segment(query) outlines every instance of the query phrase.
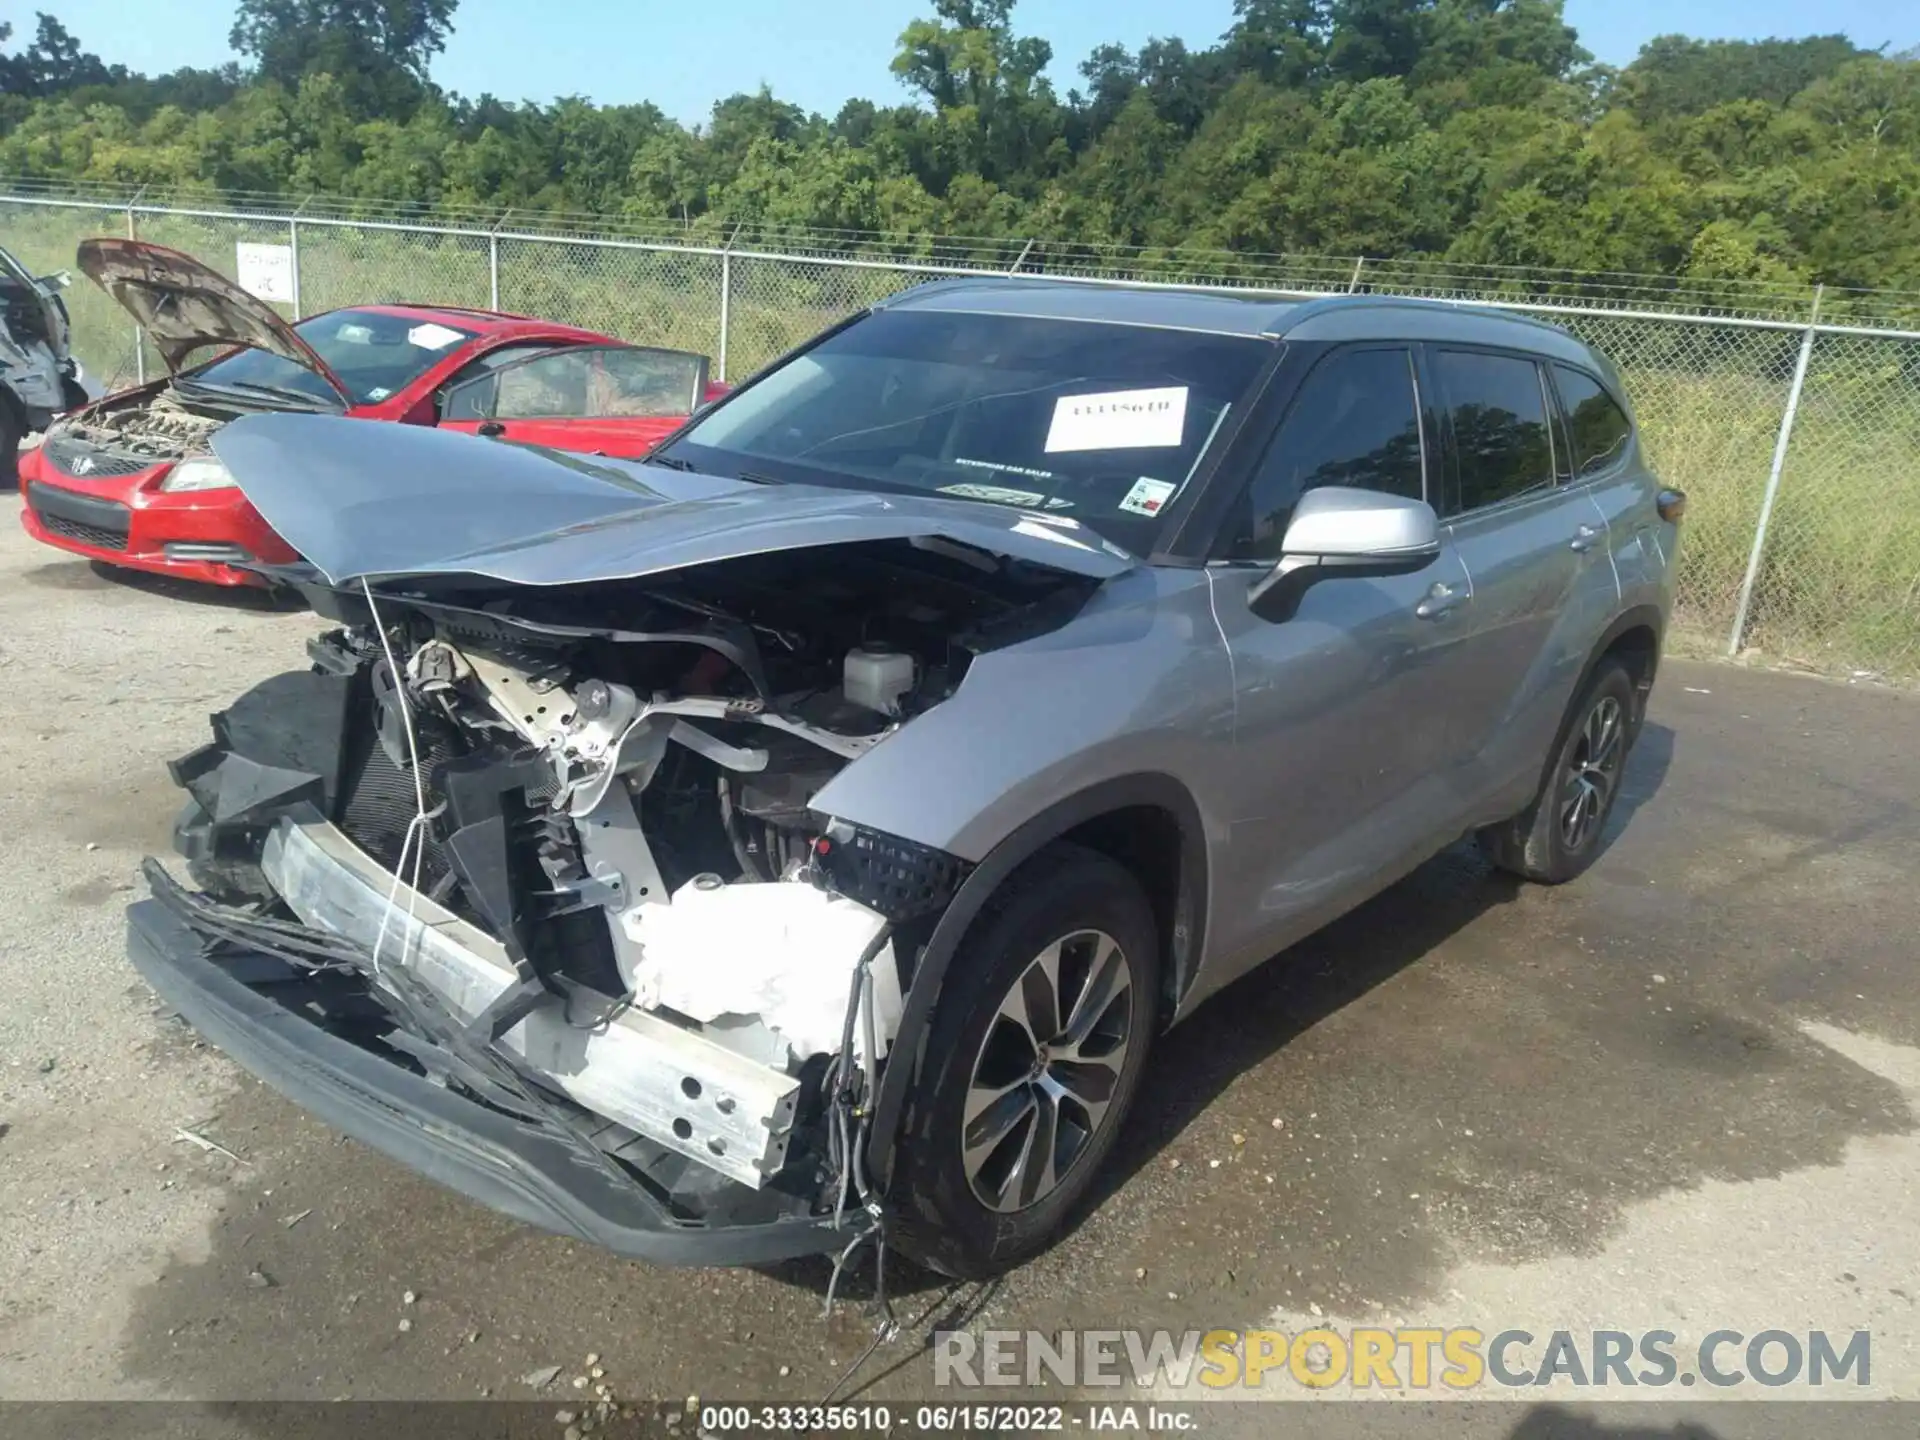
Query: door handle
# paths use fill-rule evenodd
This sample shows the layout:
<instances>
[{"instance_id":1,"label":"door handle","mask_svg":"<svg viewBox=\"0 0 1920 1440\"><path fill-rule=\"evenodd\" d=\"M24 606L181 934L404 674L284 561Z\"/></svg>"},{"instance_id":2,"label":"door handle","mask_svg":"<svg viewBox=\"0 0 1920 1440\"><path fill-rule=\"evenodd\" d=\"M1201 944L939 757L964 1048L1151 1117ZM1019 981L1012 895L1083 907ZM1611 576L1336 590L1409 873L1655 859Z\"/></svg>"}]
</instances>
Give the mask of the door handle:
<instances>
[{"instance_id":1,"label":"door handle","mask_svg":"<svg viewBox=\"0 0 1920 1440\"><path fill-rule=\"evenodd\" d=\"M1577 552L1585 552L1591 549L1600 539L1602 532L1599 527L1583 523L1577 527L1574 538L1569 542L1569 548Z\"/></svg>"},{"instance_id":2,"label":"door handle","mask_svg":"<svg viewBox=\"0 0 1920 1440\"><path fill-rule=\"evenodd\" d=\"M503 434L506 427L498 421L488 420L480 423L476 428L476 432L479 436L487 438L497 437Z\"/></svg>"},{"instance_id":3,"label":"door handle","mask_svg":"<svg viewBox=\"0 0 1920 1440\"><path fill-rule=\"evenodd\" d=\"M1426 596L1416 604L1414 611L1416 617L1425 620L1441 619L1468 598L1464 592L1443 583L1436 582L1429 590Z\"/></svg>"}]
</instances>

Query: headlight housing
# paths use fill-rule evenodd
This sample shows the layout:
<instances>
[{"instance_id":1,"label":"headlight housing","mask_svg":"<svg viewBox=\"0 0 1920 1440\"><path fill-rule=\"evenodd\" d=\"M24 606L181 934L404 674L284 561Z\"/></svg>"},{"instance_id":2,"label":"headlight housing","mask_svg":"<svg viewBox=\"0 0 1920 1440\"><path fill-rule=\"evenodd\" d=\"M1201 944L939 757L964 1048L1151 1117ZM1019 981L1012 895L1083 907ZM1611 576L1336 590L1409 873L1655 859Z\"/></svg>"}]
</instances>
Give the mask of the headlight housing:
<instances>
[{"instance_id":1,"label":"headlight housing","mask_svg":"<svg viewBox=\"0 0 1920 1440\"><path fill-rule=\"evenodd\" d=\"M160 489L167 492L202 491L235 487L236 482L224 464L213 457L198 457L182 461L175 465L162 481Z\"/></svg>"}]
</instances>

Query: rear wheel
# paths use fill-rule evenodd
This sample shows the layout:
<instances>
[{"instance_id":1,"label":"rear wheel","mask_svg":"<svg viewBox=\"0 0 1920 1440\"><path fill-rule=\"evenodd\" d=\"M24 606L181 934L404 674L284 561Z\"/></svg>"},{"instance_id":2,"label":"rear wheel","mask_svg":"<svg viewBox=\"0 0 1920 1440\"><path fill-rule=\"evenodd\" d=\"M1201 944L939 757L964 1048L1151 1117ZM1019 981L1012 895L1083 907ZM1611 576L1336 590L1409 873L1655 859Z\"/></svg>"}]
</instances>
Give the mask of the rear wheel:
<instances>
[{"instance_id":1,"label":"rear wheel","mask_svg":"<svg viewBox=\"0 0 1920 1440\"><path fill-rule=\"evenodd\" d=\"M1630 672L1619 660L1602 660L1571 706L1552 767L1536 801L1515 820L1479 832L1480 846L1498 867L1539 883L1562 884L1584 872L1600 852L1602 838L1615 801L1628 752L1637 731L1636 710L1638 699Z\"/></svg>"},{"instance_id":2,"label":"rear wheel","mask_svg":"<svg viewBox=\"0 0 1920 1440\"><path fill-rule=\"evenodd\" d=\"M1109 1150L1138 1089L1157 1007L1158 939L1150 905L1129 872L1098 853L1059 844L1034 857L984 910L953 963L924 1054L926 1060L899 1145L895 1191L898 1242L915 1259L954 1277L973 1279L999 1274L1043 1251L1073 1217Z\"/></svg>"}]
</instances>

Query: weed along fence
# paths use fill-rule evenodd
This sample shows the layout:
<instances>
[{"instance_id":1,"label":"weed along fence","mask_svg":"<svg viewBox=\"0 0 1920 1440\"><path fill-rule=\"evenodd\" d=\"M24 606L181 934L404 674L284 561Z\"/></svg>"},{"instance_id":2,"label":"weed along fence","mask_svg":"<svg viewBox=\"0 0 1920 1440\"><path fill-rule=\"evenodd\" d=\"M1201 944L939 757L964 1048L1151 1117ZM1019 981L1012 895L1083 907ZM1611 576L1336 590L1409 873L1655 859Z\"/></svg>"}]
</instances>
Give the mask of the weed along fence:
<instances>
[{"instance_id":1,"label":"weed along fence","mask_svg":"<svg viewBox=\"0 0 1920 1440\"><path fill-rule=\"evenodd\" d=\"M578 323L637 342L701 350L714 356L720 374L739 378L845 314L904 287L950 274L990 274L1209 286L1297 297L1370 291L1494 305L1559 323L1607 353L1621 369L1657 469L1691 497L1680 560L1674 643L1840 673L1920 682L1920 294L1821 291L1792 285L1459 266L1445 262L1124 250L1053 242L624 225L615 218L400 208L339 199L229 196L198 202L144 191L0 180L0 242L38 272L70 267L78 240L93 234L127 234L190 252L273 300L292 318L347 304L402 300L504 309ZM119 308L85 283L67 291L81 362L110 387L157 373L157 360Z\"/></svg>"}]
</instances>

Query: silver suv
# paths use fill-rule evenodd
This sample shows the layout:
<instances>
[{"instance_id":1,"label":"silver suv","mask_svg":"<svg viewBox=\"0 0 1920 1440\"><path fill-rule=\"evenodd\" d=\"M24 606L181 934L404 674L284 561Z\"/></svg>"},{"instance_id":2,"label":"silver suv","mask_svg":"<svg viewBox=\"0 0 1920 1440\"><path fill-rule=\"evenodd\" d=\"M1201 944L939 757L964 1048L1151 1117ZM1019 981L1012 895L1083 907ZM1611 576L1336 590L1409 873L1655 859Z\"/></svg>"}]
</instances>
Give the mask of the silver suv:
<instances>
[{"instance_id":1,"label":"silver suv","mask_svg":"<svg viewBox=\"0 0 1920 1440\"><path fill-rule=\"evenodd\" d=\"M310 644L311 668L270 679L215 717L213 740L172 767L190 798L175 835L196 889L147 862L154 897L130 908L131 958L215 1042L301 1103L408 1165L530 1222L669 1263L739 1263L888 1243L951 1275L989 1275L1038 1252L1071 1220L1139 1088L1152 1037L1233 980L1469 833L1507 870L1554 884L1594 861L1655 676L1683 498L1648 473L1621 384L1605 361L1563 331L1489 311L1363 296L1307 302L1012 280L938 283L839 324L692 420L645 462L601 461L429 430L286 414L240 419L214 438L220 461L306 563L272 573L342 625Z\"/></svg>"}]
</instances>

